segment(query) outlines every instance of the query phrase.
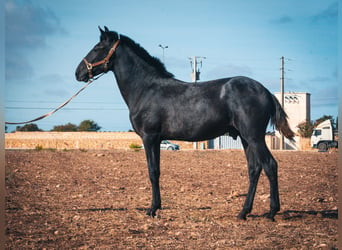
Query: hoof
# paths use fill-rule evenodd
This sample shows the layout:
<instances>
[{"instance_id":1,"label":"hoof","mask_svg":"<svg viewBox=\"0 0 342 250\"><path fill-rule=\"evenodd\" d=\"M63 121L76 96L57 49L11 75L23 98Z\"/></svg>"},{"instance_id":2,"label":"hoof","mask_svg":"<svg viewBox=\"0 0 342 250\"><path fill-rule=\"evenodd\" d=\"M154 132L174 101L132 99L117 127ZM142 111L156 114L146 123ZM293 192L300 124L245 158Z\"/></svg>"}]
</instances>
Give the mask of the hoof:
<instances>
[{"instance_id":1,"label":"hoof","mask_svg":"<svg viewBox=\"0 0 342 250\"><path fill-rule=\"evenodd\" d=\"M161 207L154 208L152 207L148 209L147 210L146 215L147 215L153 218L156 216L156 211L159 209L161 209Z\"/></svg>"},{"instance_id":2,"label":"hoof","mask_svg":"<svg viewBox=\"0 0 342 250\"><path fill-rule=\"evenodd\" d=\"M150 208L148 209L147 210L146 215L147 215L153 218L154 217L156 216L156 210L154 210Z\"/></svg>"},{"instance_id":3,"label":"hoof","mask_svg":"<svg viewBox=\"0 0 342 250\"><path fill-rule=\"evenodd\" d=\"M240 213L237 217L237 219L242 220L246 220L246 215L248 214L241 212Z\"/></svg>"},{"instance_id":4,"label":"hoof","mask_svg":"<svg viewBox=\"0 0 342 250\"><path fill-rule=\"evenodd\" d=\"M267 213L263 215L265 216L264 217L269 220L273 222L276 220L274 218L275 214L273 213Z\"/></svg>"}]
</instances>

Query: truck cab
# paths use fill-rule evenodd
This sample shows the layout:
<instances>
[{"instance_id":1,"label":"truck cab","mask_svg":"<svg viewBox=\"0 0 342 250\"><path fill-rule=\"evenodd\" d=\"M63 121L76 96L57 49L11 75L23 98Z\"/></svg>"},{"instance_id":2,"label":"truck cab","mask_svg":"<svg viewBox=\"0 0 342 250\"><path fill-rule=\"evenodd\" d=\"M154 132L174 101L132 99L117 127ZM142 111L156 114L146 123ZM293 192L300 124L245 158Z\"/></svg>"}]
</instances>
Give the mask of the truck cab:
<instances>
[{"instance_id":1,"label":"truck cab","mask_svg":"<svg viewBox=\"0 0 342 250\"><path fill-rule=\"evenodd\" d=\"M318 124L316 128L314 128L311 138L311 147L320 149L318 150L321 151L327 151L329 147L330 148L334 147L336 148L338 147L338 143L334 139L334 134L333 127L331 122L332 121L328 119Z\"/></svg>"}]
</instances>

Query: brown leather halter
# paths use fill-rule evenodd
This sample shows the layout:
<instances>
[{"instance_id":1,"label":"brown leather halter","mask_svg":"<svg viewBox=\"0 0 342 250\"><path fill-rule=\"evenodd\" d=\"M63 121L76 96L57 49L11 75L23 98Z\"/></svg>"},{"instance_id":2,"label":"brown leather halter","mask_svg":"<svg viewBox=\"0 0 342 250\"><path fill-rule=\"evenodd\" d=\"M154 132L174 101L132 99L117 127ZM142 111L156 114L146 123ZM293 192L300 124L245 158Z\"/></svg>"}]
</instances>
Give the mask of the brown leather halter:
<instances>
[{"instance_id":1,"label":"brown leather halter","mask_svg":"<svg viewBox=\"0 0 342 250\"><path fill-rule=\"evenodd\" d=\"M88 71L89 79L91 79L93 78L92 69L97 66L104 64L104 72L105 74L108 70L108 63L111 57L115 51L119 44L120 40L117 40L113 45L109 51L106 57L102 60L94 63L90 63L84 58L83 60L85 63Z\"/></svg>"}]
</instances>

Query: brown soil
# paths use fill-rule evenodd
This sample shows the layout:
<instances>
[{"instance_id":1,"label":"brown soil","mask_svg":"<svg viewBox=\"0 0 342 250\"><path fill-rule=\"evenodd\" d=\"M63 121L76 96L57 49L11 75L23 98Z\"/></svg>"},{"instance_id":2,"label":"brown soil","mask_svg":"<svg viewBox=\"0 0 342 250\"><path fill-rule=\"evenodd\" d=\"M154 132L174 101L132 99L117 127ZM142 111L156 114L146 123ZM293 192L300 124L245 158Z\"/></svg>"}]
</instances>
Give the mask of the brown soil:
<instances>
[{"instance_id":1,"label":"brown soil","mask_svg":"<svg viewBox=\"0 0 342 250\"><path fill-rule=\"evenodd\" d=\"M171 152L163 151L161 157L161 188L163 209L158 214L156 218L147 217L144 210L150 205L150 184L143 150L119 151L37 151L6 151L6 209L7 237L6 248L15 249L93 249L239 249L243 248L256 249L270 249L311 248L332 249L337 248L337 181L337 153L299 152L272 152L279 164L279 179L281 208L273 223L262 216L269 209L269 185L266 176L262 174L259 183L252 213L245 222L236 219L245 199L248 183L246 162L243 151L187 151Z\"/></svg>"}]
</instances>

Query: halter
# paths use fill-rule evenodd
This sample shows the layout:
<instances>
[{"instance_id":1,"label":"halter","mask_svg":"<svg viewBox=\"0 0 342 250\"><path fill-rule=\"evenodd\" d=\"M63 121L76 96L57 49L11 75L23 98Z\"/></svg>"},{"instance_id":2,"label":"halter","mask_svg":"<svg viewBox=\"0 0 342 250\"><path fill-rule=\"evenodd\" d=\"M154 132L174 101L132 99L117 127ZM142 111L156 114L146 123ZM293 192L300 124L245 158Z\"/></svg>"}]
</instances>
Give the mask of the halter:
<instances>
[{"instance_id":1,"label":"halter","mask_svg":"<svg viewBox=\"0 0 342 250\"><path fill-rule=\"evenodd\" d=\"M91 79L93 78L92 69L97 66L104 64L104 72L105 74L108 70L108 64L109 60L115 51L118 45L119 45L120 39L113 44L113 45L109 51L106 57L102 60L94 63L90 63L84 58L83 60L85 63L88 71L89 79Z\"/></svg>"}]
</instances>

